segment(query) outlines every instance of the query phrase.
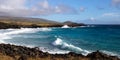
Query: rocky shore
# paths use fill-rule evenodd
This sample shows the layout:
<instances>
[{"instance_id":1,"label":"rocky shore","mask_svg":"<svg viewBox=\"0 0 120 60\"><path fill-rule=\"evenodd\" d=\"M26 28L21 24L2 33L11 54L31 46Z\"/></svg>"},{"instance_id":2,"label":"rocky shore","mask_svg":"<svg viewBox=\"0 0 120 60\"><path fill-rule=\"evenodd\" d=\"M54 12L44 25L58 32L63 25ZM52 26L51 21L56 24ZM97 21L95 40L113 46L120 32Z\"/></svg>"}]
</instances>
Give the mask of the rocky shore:
<instances>
[{"instance_id":1,"label":"rocky shore","mask_svg":"<svg viewBox=\"0 0 120 60\"><path fill-rule=\"evenodd\" d=\"M38 47L32 48L30 48L22 46L18 46L7 44L0 44L0 60L120 60L118 57L114 56L110 56L106 54L102 53L98 51L94 52L91 53L86 56L84 56L80 54L78 54L71 52L67 54L48 54L50 53L40 51Z\"/></svg>"},{"instance_id":2,"label":"rocky shore","mask_svg":"<svg viewBox=\"0 0 120 60\"><path fill-rule=\"evenodd\" d=\"M43 27L61 27L62 25L61 24L57 24L45 25L40 25L34 24L28 25L24 25L12 23L8 23L0 22L0 29L4 29L13 28L15 29L20 28L35 28L40 27L38 28Z\"/></svg>"},{"instance_id":3,"label":"rocky shore","mask_svg":"<svg viewBox=\"0 0 120 60\"><path fill-rule=\"evenodd\" d=\"M0 29L8 29L8 28L13 28L16 29L16 28L36 28L39 27L40 29L41 27L62 27L64 24L48 24L48 25L44 24L43 25L38 25L38 24L31 24L31 25L21 25L21 24L16 24L16 23L4 23L4 22L0 22ZM70 27L76 27L76 26L85 26L85 24L77 24L77 23L75 24L75 23L70 23L70 24L68 24L68 26L70 26ZM66 25L67 25L67 24Z\"/></svg>"}]
</instances>

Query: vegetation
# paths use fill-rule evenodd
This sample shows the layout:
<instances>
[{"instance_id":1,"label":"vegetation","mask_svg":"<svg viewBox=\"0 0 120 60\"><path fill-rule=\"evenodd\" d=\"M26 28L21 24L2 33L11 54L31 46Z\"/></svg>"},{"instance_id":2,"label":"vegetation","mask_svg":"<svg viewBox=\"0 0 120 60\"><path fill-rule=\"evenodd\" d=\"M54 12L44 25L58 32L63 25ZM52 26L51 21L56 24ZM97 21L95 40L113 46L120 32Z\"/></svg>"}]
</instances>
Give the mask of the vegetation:
<instances>
[{"instance_id":1,"label":"vegetation","mask_svg":"<svg viewBox=\"0 0 120 60\"><path fill-rule=\"evenodd\" d=\"M78 26L82 26L86 24L78 23L80 24L68 21L63 23L52 21L44 19L36 18L32 18L18 17L2 17L4 16L0 17L0 29L14 28L19 28L23 27L26 28L30 28L43 27L62 27L62 26L67 24L68 25L72 27Z\"/></svg>"},{"instance_id":2,"label":"vegetation","mask_svg":"<svg viewBox=\"0 0 120 60\"><path fill-rule=\"evenodd\" d=\"M39 19L41 18L37 19L39 18L31 18L17 17L0 17L0 26L1 30L3 27L3 29L8 28L18 28L25 27L30 28L43 27L58 27L62 26L62 24L57 22L44 19Z\"/></svg>"}]
</instances>

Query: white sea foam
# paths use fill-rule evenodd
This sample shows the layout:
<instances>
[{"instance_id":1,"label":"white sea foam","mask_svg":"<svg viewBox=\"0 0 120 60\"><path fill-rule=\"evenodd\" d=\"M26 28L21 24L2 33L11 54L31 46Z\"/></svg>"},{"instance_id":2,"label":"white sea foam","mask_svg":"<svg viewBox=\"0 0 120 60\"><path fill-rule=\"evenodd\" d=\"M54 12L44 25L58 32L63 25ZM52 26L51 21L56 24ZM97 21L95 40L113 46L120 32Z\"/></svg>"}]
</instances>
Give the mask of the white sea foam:
<instances>
[{"instance_id":1,"label":"white sea foam","mask_svg":"<svg viewBox=\"0 0 120 60\"><path fill-rule=\"evenodd\" d=\"M67 25L65 25L60 28L71 28Z\"/></svg>"},{"instance_id":2,"label":"white sea foam","mask_svg":"<svg viewBox=\"0 0 120 60\"><path fill-rule=\"evenodd\" d=\"M11 37L3 34L1 32L0 35L0 43L5 43L6 38L7 39L11 39Z\"/></svg>"},{"instance_id":3,"label":"white sea foam","mask_svg":"<svg viewBox=\"0 0 120 60\"><path fill-rule=\"evenodd\" d=\"M17 35L27 33L35 33L41 31L51 31L53 29L47 28L23 28L19 29L4 29L8 31L6 32L0 32L0 43L5 43L4 39L5 40L8 39L12 39L12 35Z\"/></svg>"},{"instance_id":4,"label":"white sea foam","mask_svg":"<svg viewBox=\"0 0 120 60\"><path fill-rule=\"evenodd\" d=\"M85 27L95 27L95 25L88 25Z\"/></svg>"},{"instance_id":5,"label":"white sea foam","mask_svg":"<svg viewBox=\"0 0 120 60\"><path fill-rule=\"evenodd\" d=\"M120 59L120 55L119 54L108 51L103 50L100 52L102 52L108 55L114 56L118 56Z\"/></svg>"},{"instance_id":6,"label":"white sea foam","mask_svg":"<svg viewBox=\"0 0 120 60\"><path fill-rule=\"evenodd\" d=\"M55 48L56 49L51 49L44 47L39 47L41 51L50 53L51 54L66 54L70 52L71 51L62 50Z\"/></svg>"},{"instance_id":7,"label":"white sea foam","mask_svg":"<svg viewBox=\"0 0 120 60\"><path fill-rule=\"evenodd\" d=\"M80 53L86 56L87 55L92 52L94 51L91 51L85 50L79 47L75 46L71 44L69 44L63 41L62 39L58 38L52 43L53 45L58 47L59 46L63 49L69 49L67 50L75 52ZM103 50L100 52L102 52L108 55L114 56L118 56L120 59L120 55L116 53L111 52Z\"/></svg>"},{"instance_id":8,"label":"white sea foam","mask_svg":"<svg viewBox=\"0 0 120 60\"><path fill-rule=\"evenodd\" d=\"M82 28L87 27L96 27L93 25L89 25L85 26L78 26Z\"/></svg>"},{"instance_id":9,"label":"white sea foam","mask_svg":"<svg viewBox=\"0 0 120 60\"><path fill-rule=\"evenodd\" d=\"M13 37L26 38L48 38L49 36L36 35L13 35L15 36L11 36Z\"/></svg>"},{"instance_id":10,"label":"white sea foam","mask_svg":"<svg viewBox=\"0 0 120 60\"><path fill-rule=\"evenodd\" d=\"M87 26L79 26L82 27L89 27Z\"/></svg>"},{"instance_id":11,"label":"white sea foam","mask_svg":"<svg viewBox=\"0 0 120 60\"><path fill-rule=\"evenodd\" d=\"M49 28L37 28L41 31L51 31L53 29Z\"/></svg>"},{"instance_id":12,"label":"white sea foam","mask_svg":"<svg viewBox=\"0 0 120 60\"><path fill-rule=\"evenodd\" d=\"M21 29L17 29L6 33L3 33L3 35L9 35L16 34L27 33L31 33L36 32L31 29L29 29L23 28L25 29L21 28Z\"/></svg>"},{"instance_id":13,"label":"white sea foam","mask_svg":"<svg viewBox=\"0 0 120 60\"><path fill-rule=\"evenodd\" d=\"M82 49L71 44L69 44L63 41L62 39L58 38L52 43L54 46L59 46L63 49L69 49L71 51L78 52L84 55L88 55L86 54L91 53L89 51Z\"/></svg>"},{"instance_id":14,"label":"white sea foam","mask_svg":"<svg viewBox=\"0 0 120 60\"><path fill-rule=\"evenodd\" d=\"M47 28L22 28L20 29L15 29L12 31L5 33L2 34L6 35L16 34L29 33L34 33L40 31L51 31L51 29Z\"/></svg>"}]
</instances>

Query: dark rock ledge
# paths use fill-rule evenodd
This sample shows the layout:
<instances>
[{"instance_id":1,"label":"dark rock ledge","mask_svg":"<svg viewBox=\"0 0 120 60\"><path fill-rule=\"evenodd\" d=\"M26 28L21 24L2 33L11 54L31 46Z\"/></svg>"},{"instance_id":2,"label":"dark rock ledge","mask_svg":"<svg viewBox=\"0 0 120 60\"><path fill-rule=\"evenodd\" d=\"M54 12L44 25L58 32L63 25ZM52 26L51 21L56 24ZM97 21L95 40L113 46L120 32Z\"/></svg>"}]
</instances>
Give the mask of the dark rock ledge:
<instances>
[{"instance_id":1,"label":"dark rock ledge","mask_svg":"<svg viewBox=\"0 0 120 60\"><path fill-rule=\"evenodd\" d=\"M30 48L22 46L18 46L7 44L0 44L0 60L120 60L118 57L114 56L110 56L106 54L102 53L98 51L91 53L86 56L84 56L80 54L78 54L71 52L67 54L50 54L46 52L46 53L39 50L40 49L36 47L34 48Z\"/></svg>"}]
</instances>

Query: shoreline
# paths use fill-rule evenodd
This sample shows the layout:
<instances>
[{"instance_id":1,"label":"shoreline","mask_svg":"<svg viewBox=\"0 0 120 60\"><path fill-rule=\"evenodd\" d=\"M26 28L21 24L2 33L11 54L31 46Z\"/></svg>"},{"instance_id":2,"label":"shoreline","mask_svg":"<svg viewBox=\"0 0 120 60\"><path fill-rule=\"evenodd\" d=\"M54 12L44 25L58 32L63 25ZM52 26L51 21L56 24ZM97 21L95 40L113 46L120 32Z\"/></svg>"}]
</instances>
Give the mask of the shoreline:
<instances>
[{"instance_id":1,"label":"shoreline","mask_svg":"<svg viewBox=\"0 0 120 60\"><path fill-rule=\"evenodd\" d=\"M43 52L37 47L32 48L23 46L20 46L8 44L0 44L0 60L2 56L2 60L7 60L8 57L9 59L10 60L120 60L117 56L111 56L106 54L99 51L94 52L90 53L89 54L85 56L81 54L77 54L73 52L71 52L64 54L51 54L47 52Z\"/></svg>"},{"instance_id":2,"label":"shoreline","mask_svg":"<svg viewBox=\"0 0 120 60\"><path fill-rule=\"evenodd\" d=\"M11 28L15 29L26 28L38 28L51 27L61 27L65 25L67 25L71 27L83 26L87 26L85 24L73 23L74 22L62 23L58 23L60 24L55 23L51 23L47 24L49 23L39 24L34 24L36 23L28 24L24 25L26 24L20 24L13 22L15 23L11 23L1 22L0 20L0 29L7 29ZM69 24L68 25L68 23L69 23Z\"/></svg>"}]
</instances>

